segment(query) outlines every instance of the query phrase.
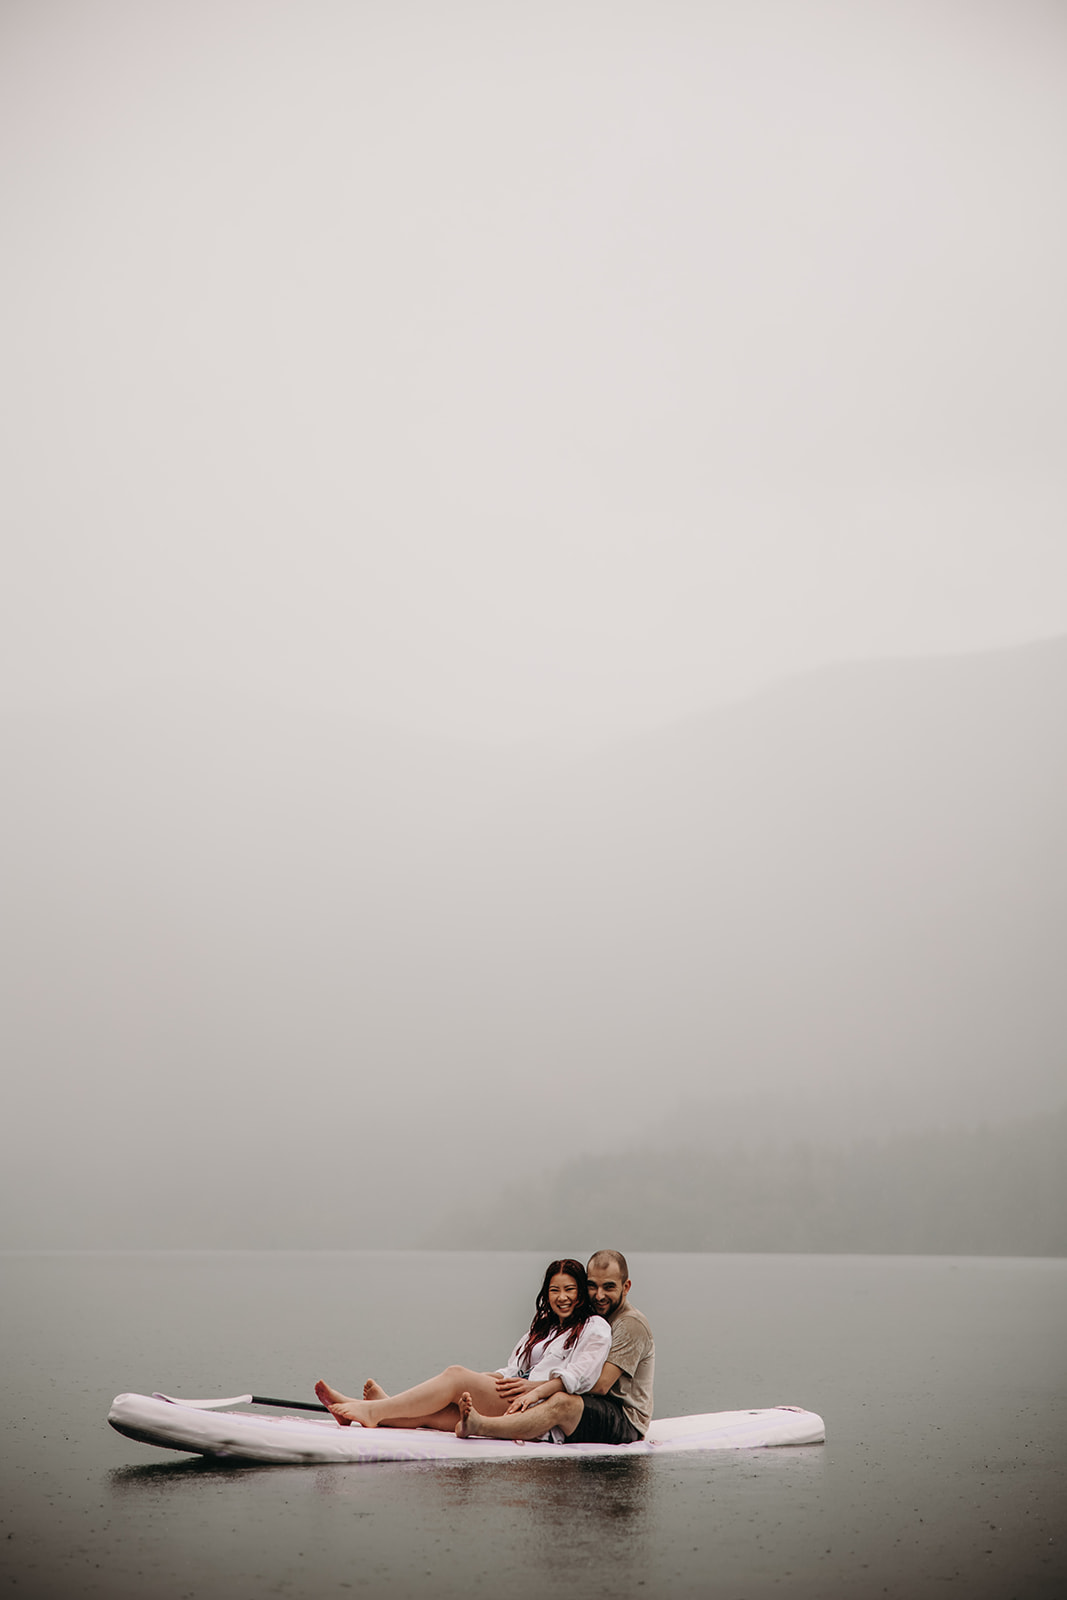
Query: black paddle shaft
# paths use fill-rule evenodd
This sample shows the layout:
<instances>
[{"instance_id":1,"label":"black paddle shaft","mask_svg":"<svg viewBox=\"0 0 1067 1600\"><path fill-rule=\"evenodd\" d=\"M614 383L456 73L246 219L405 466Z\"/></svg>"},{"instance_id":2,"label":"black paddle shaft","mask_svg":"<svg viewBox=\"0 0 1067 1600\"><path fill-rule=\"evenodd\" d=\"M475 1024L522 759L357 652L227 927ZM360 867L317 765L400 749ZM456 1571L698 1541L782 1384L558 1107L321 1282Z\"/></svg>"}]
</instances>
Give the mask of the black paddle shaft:
<instances>
[{"instance_id":1,"label":"black paddle shaft","mask_svg":"<svg viewBox=\"0 0 1067 1600\"><path fill-rule=\"evenodd\" d=\"M316 1402L302 1402L268 1397L252 1394L251 1399L252 1403L262 1405L308 1411L327 1412L328 1408Z\"/></svg>"}]
</instances>

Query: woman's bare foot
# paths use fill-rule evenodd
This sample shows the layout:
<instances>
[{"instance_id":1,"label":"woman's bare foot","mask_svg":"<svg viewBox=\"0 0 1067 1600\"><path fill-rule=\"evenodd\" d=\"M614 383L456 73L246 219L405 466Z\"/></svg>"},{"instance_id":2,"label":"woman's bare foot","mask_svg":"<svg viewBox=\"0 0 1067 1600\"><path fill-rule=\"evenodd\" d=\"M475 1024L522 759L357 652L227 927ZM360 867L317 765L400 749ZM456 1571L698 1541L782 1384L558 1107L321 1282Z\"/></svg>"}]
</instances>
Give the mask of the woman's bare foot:
<instances>
[{"instance_id":1,"label":"woman's bare foot","mask_svg":"<svg viewBox=\"0 0 1067 1600\"><path fill-rule=\"evenodd\" d=\"M320 1379L315 1386L315 1391L321 1403L325 1405L340 1425L346 1426L356 1422L363 1426L375 1426L366 1413L366 1404L357 1401L333 1389Z\"/></svg>"},{"instance_id":2,"label":"woman's bare foot","mask_svg":"<svg viewBox=\"0 0 1067 1600\"><path fill-rule=\"evenodd\" d=\"M390 1396L374 1379L370 1379L365 1382L363 1390L363 1399L366 1401L386 1399Z\"/></svg>"}]
</instances>

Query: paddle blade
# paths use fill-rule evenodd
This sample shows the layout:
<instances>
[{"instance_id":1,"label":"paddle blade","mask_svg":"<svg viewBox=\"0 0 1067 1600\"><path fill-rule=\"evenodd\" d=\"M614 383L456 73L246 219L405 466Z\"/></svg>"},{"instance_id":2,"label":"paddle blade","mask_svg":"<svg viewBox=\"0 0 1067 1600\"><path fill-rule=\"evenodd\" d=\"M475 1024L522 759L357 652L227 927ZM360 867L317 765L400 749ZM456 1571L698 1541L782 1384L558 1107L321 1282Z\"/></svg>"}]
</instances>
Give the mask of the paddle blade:
<instances>
[{"instance_id":1,"label":"paddle blade","mask_svg":"<svg viewBox=\"0 0 1067 1600\"><path fill-rule=\"evenodd\" d=\"M198 1409L217 1409L244 1403L251 1403L253 1398L251 1394L244 1394L231 1397L203 1399L189 1399L172 1396L155 1390L151 1398L163 1400L182 1406Z\"/></svg>"}]
</instances>

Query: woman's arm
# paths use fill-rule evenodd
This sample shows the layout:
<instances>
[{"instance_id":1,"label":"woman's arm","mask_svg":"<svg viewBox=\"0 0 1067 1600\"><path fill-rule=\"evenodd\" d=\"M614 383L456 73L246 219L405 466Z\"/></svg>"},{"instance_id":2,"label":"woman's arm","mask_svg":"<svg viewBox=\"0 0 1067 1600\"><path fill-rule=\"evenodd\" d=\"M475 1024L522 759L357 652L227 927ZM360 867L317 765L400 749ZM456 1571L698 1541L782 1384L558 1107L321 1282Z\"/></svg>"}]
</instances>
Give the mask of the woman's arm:
<instances>
[{"instance_id":1,"label":"woman's arm","mask_svg":"<svg viewBox=\"0 0 1067 1600\"><path fill-rule=\"evenodd\" d=\"M492 1375L506 1381L513 1380L524 1381L521 1376L522 1370L519 1364L519 1358L526 1341L526 1336L522 1336L518 1341L504 1367L495 1370Z\"/></svg>"},{"instance_id":2,"label":"woman's arm","mask_svg":"<svg viewBox=\"0 0 1067 1600\"><path fill-rule=\"evenodd\" d=\"M611 1347L611 1331L607 1322L599 1316L593 1316L586 1322L574 1346L568 1351L562 1349L562 1338L557 1348L546 1353L549 1357L547 1377L559 1377L563 1389L572 1394L588 1393L598 1379ZM539 1383L543 1376L539 1370L536 1375Z\"/></svg>"}]
</instances>

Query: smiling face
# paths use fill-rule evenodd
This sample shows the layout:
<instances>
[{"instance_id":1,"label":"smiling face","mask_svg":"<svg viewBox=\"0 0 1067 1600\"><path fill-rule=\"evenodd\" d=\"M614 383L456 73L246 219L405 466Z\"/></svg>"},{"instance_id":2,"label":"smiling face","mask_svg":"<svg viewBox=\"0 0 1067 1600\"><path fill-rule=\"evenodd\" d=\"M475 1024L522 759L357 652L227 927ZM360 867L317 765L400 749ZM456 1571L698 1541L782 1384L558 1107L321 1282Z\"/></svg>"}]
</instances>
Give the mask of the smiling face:
<instances>
[{"instance_id":1,"label":"smiling face","mask_svg":"<svg viewBox=\"0 0 1067 1600\"><path fill-rule=\"evenodd\" d=\"M626 1302L626 1297L631 1284L629 1279L623 1279L617 1261L610 1257L593 1258L588 1267L588 1284L591 1303L596 1313L610 1321Z\"/></svg>"},{"instance_id":2,"label":"smiling face","mask_svg":"<svg viewBox=\"0 0 1067 1600\"><path fill-rule=\"evenodd\" d=\"M548 1286L548 1300L552 1311L559 1319L561 1323L565 1322L579 1302L579 1289L576 1280L567 1273L558 1273L552 1276Z\"/></svg>"}]
</instances>

